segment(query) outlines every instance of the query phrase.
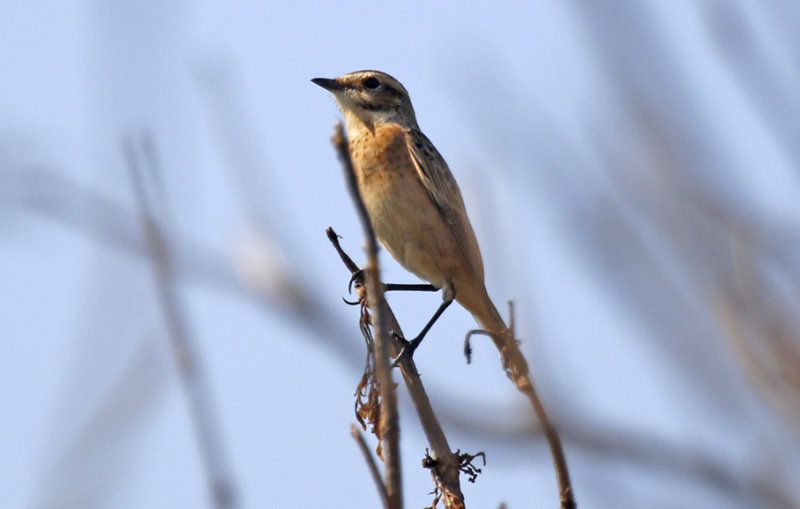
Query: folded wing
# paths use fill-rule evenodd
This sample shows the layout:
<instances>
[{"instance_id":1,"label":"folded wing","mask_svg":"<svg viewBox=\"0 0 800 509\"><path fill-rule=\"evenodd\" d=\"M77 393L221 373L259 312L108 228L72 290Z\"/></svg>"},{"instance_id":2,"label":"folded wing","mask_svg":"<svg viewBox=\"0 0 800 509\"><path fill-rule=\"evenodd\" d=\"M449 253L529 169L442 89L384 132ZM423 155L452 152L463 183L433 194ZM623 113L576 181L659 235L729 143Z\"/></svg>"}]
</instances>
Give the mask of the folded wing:
<instances>
[{"instance_id":1,"label":"folded wing","mask_svg":"<svg viewBox=\"0 0 800 509\"><path fill-rule=\"evenodd\" d=\"M468 266L482 284L484 276L481 255L474 233L470 224L459 188L452 174L443 158L424 134L416 130L409 130L406 135L406 141L408 149L419 176L423 184L453 236Z\"/></svg>"}]
</instances>

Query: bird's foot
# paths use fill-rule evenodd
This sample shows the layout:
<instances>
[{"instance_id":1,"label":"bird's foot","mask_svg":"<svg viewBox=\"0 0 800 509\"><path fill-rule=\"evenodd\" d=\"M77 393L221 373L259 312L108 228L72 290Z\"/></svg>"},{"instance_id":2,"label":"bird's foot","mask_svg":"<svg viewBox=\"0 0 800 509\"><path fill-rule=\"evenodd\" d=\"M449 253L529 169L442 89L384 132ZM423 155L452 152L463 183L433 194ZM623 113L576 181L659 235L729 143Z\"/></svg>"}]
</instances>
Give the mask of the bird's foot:
<instances>
[{"instance_id":1,"label":"bird's foot","mask_svg":"<svg viewBox=\"0 0 800 509\"><path fill-rule=\"evenodd\" d=\"M396 357L392 361L392 366L395 367L401 362L404 356L408 356L409 359L413 358L413 354L421 342L423 337L417 337L410 341L406 340L403 336L395 332L392 333L394 339L402 344L400 351Z\"/></svg>"}]
</instances>

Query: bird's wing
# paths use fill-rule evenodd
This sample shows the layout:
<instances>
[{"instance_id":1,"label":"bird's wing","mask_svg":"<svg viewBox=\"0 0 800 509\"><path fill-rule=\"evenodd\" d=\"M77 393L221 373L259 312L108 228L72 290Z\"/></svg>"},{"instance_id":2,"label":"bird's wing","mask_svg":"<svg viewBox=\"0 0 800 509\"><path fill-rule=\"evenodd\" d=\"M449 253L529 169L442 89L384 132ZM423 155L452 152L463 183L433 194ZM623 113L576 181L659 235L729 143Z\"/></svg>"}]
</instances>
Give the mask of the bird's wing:
<instances>
[{"instance_id":1,"label":"bird's wing","mask_svg":"<svg viewBox=\"0 0 800 509\"><path fill-rule=\"evenodd\" d=\"M484 275L481 255L475 236L468 218L461 194L456 182L444 159L424 134L417 130L409 130L406 134L406 142L409 153L423 184L453 235L465 260L474 274L482 283Z\"/></svg>"}]
</instances>

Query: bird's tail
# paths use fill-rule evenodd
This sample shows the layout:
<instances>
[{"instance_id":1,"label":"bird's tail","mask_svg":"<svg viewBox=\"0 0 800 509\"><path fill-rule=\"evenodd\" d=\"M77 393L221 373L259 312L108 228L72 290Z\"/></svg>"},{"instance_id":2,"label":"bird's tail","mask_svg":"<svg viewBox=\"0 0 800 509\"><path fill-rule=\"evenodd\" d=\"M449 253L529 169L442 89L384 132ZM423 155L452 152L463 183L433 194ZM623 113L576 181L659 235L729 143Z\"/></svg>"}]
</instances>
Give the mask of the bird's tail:
<instances>
[{"instance_id":1,"label":"bird's tail","mask_svg":"<svg viewBox=\"0 0 800 509\"><path fill-rule=\"evenodd\" d=\"M503 335L510 331L504 320L488 295L484 289L482 297L479 301L474 304L470 310L478 323L485 330L494 334Z\"/></svg>"}]
</instances>

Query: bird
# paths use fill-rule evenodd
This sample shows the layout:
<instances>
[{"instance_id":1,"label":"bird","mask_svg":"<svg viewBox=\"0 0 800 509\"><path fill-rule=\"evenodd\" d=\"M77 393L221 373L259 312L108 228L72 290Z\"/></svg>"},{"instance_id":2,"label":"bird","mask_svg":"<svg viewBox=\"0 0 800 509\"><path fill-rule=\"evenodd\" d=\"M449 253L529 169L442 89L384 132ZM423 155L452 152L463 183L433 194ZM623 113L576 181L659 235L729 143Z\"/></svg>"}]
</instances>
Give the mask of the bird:
<instances>
[{"instance_id":1,"label":"bird","mask_svg":"<svg viewBox=\"0 0 800 509\"><path fill-rule=\"evenodd\" d=\"M381 71L364 70L348 73L332 79L316 78L310 80L332 94L343 115L348 136L348 148L356 176L357 186L378 240L403 267L442 292L442 303L416 338L406 342L402 352L412 355L433 324L454 300L471 313L481 327L498 341L501 336L507 341L511 333L486 290L482 257L459 187L445 160L425 134L420 130L408 92L398 80Z\"/></svg>"}]
</instances>

